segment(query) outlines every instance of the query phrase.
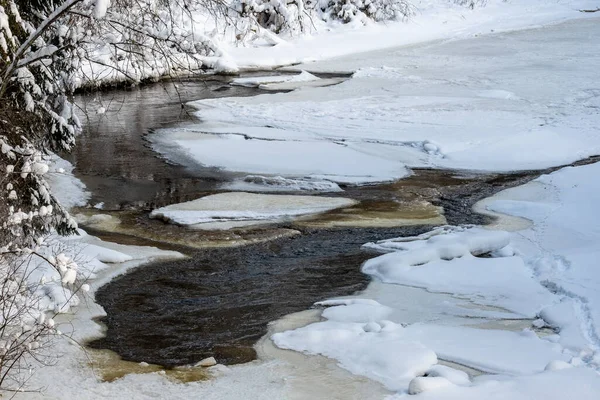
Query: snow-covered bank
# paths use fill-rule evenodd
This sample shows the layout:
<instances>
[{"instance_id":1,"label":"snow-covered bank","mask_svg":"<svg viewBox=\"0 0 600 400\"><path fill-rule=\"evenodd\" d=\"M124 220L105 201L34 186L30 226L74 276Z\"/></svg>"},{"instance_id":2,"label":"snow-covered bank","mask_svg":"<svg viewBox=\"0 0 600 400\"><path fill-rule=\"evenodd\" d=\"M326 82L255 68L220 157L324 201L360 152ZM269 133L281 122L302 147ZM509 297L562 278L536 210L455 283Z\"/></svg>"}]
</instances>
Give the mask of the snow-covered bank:
<instances>
[{"instance_id":1,"label":"snow-covered bank","mask_svg":"<svg viewBox=\"0 0 600 400\"><path fill-rule=\"evenodd\" d=\"M559 304L542 310L542 316L549 325L562 329L561 342L578 347L590 346L596 352L600 347L600 270L596 267L600 252L600 230L598 224L597 205L600 201L600 189L598 182L600 162L586 166L565 168L549 175L545 175L523 186L503 192L497 198L493 197L486 202L487 208L494 211L526 218L533 222L533 227L515 234L515 241L531 267L535 278L562 300ZM575 313L576 319L565 317L566 312Z\"/></svg>"},{"instance_id":2,"label":"snow-covered bank","mask_svg":"<svg viewBox=\"0 0 600 400\"><path fill-rule=\"evenodd\" d=\"M409 4L416 12L408 18L376 22L368 18L352 18L352 23L342 24L338 18L322 20L317 6L314 10L305 10L310 22L304 29L291 32L285 29L278 35L257 26L252 27L232 13L227 17L220 8L204 7L203 2L183 11L176 6L170 18L164 18L162 30L168 27L177 33L178 49L196 46L199 50L191 56L183 52L173 52L168 58L163 54L154 54L155 58L133 59L119 45L119 30L102 32L107 43L89 44L88 57L78 74L76 85L93 87L134 81L155 80L168 76L185 76L206 70L219 73L234 74L242 70L269 69L314 61L442 39L466 38L475 35L519 29L553 23L591 15L580 11L597 7L595 0L561 0L553 2L541 0L506 1L502 0L472 1L473 7L466 1L442 0L410 0ZM288 9L286 18L293 18ZM243 33L245 25L251 29ZM240 5L229 4L233 9Z\"/></svg>"},{"instance_id":3,"label":"snow-covered bank","mask_svg":"<svg viewBox=\"0 0 600 400\"><path fill-rule=\"evenodd\" d=\"M52 193L64 208L69 209L75 207L82 207L86 205L91 195L86 189L85 185L77 178L73 174L73 165L69 162L53 154L50 159L49 167L49 171L45 178L50 186Z\"/></svg>"},{"instance_id":4,"label":"snow-covered bank","mask_svg":"<svg viewBox=\"0 0 600 400\"><path fill-rule=\"evenodd\" d=\"M557 1L535 0L506 1L502 0L487 0L484 5L478 4L472 9L453 1L441 0L414 0L409 2L416 7L417 13L407 21L389 21L385 23L353 24L342 25L333 23L328 26L318 26L317 31L310 34L287 40L275 46L238 47L221 41L228 54L240 69L262 69L320 61L367 52L417 44L437 40L450 40L463 39L479 35L516 30L558 23L569 19L594 17L593 14L578 11L584 9L594 9L599 6L595 0L561 0ZM352 72L357 68L355 63L338 64L336 71ZM308 64L307 69L312 70L313 64Z\"/></svg>"},{"instance_id":5,"label":"snow-covered bank","mask_svg":"<svg viewBox=\"0 0 600 400\"><path fill-rule=\"evenodd\" d=\"M360 297L320 303L329 307L321 314L327 320L274 335L273 340L280 347L332 357L351 372L369 377L398 392L397 399L408 393L438 399L478 399L482 397L526 399L594 399L600 386L599 326L600 272L595 266L600 235L594 216L600 190L595 179L600 173L600 163L585 166L565 168L519 187L502 192L484 202L488 209L530 219L533 224L530 228L513 233L449 227L439 228L417 237L386 240L366 246L387 253L366 262L362 269L376 279ZM441 374L428 372L438 359L501 375L476 377L455 382L456 370ZM493 320L529 317L528 329L514 332ZM554 334L537 330L545 327L553 328ZM426 288L428 292L420 291L413 286ZM403 360L402 366L397 365L398 358ZM376 345L382 342L382 352Z\"/></svg>"},{"instance_id":6,"label":"snow-covered bank","mask_svg":"<svg viewBox=\"0 0 600 400\"><path fill-rule=\"evenodd\" d=\"M174 160L185 153L187 162L256 174L273 174L288 177L309 176L350 183L367 183L401 178L407 174L407 167L426 167L494 171L538 169L564 164L600 153L600 132L597 122L598 93L589 83L600 80L600 42L589 38L600 35L600 23L594 18L523 31L490 35L448 42L441 42L370 53L313 64L314 69L330 71L344 67L359 68L352 79L333 87L303 89L288 93L247 98L202 100L193 103L201 122L191 127L162 130L151 138L157 151Z\"/></svg>"}]
</instances>

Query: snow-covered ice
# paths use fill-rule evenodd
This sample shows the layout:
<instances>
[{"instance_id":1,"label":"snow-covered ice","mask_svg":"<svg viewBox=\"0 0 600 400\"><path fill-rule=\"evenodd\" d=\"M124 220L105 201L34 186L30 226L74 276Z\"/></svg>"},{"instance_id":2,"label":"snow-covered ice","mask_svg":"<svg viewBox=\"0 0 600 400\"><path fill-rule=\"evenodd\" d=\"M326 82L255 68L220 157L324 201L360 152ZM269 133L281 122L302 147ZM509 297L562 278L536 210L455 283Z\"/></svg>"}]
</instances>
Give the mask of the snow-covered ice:
<instances>
[{"instance_id":1,"label":"snow-covered ice","mask_svg":"<svg viewBox=\"0 0 600 400\"><path fill-rule=\"evenodd\" d=\"M229 192L206 196L196 200L167 206L155 210L149 215L153 218L158 218L181 225L185 225L195 229L228 229L234 227L271 223L306 215L321 213L334 209L351 206L357 203L355 200L338 197L304 196L247 193L243 192Z\"/></svg>"},{"instance_id":2,"label":"snow-covered ice","mask_svg":"<svg viewBox=\"0 0 600 400\"><path fill-rule=\"evenodd\" d=\"M486 201L488 209L530 219L533 223L532 228L515 233L515 241L526 256L537 279L562 300L561 304L545 309L541 315L551 325L561 329L561 337L564 345L587 347L591 345L597 350L600 345L600 269L596 268L600 253L600 232L597 215L597 205L600 201L600 187L598 183L600 164L596 163L585 166L565 168L551 174L543 176L523 186L508 190ZM579 323L573 317L573 313L578 317Z\"/></svg>"},{"instance_id":3,"label":"snow-covered ice","mask_svg":"<svg viewBox=\"0 0 600 400\"><path fill-rule=\"evenodd\" d=\"M280 175L286 177L309 177L313 179L323 179L340 183L368 183L394 180L410 174L403 164L393 160L381 158L375 154L360 150L357 146L350 143L322 140L318 136L298 134L289 135L286 130L273 127L243 128L233 130L214 122L214 130L203 126L194 129L172 128L157 131L149 137L153 144L153 148L168 158L179 160L184 155L186 160L206 166L222 168L226 170L254 174Z\"/></svg>"},{"instance_id":4,"label":"snow-covered ice","mask_svg":"<svg viewBox=\"0 0 600 400\"><path fill-rule=\"evenodd\" d=\"M587 39L600 33L600 23L591 18L537 29L480 36L464 40L434 42L422 45L399 48L302 66L320 71L334 71L342 66L357 70L352 79L338 85L249 98L202 100L192 103L201 121L192 128L163 130L153 138L154 148L168 158L177 159L176 153L186 153L189 162L243 172L287 176L328 176L331 180L360 183L382 181L407 176L406 166L497 171L542 168L569 163L600 152L600 131L597 122L597 109L592 106L598 94L591 83L600 80L600 42Z\"/></svg>"},{"instance_id":5,"label":"snow-covered ice","mask_svg":"<svg viewBox=\"0 0 600 400\"><path fill-rule=\"evenodd\" d=\"M289 74L285 75L254 76L253 77L239 78L234 79L231 83L233 85L251 87L259 87L270 84L288 82L308 82L318 80L319 78L303 70L300 74L296 75Z\"/></svg>"},{"instance_id":6,"label":"snow-covered ice","mask_svg":"<svg viewBox=\"0 0 600 400\"><path fill-rule=\"evenodd\" d=\"M305 71L302 71L298 74L274 75L237 78L232 81L231 85L237 86L254 87L264 90L280 91L291 90L295 90L300 88L328 86L342 82L344 78L330 78L322 79Z\"/></svg>"}]
</instances>

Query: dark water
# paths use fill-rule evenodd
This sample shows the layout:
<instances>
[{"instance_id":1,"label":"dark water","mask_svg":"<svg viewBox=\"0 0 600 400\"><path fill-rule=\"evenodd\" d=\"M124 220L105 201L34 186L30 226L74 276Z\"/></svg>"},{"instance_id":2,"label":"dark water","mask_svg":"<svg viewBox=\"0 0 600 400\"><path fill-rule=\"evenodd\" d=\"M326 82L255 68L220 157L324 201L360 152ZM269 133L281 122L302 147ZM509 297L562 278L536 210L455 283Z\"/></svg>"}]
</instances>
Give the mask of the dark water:
<instances>
[{"instance_id":1,"label":"dark water","mask_svg":"<svg viewBox=\"0 0 600 400\"><path fill-rule=\"evenodd\" d=\"M192 109L182 105L188 101L229 96L246 96L260 94L260 90L228 85L227 78L212 77L203 80L171 81L138 87L130 90L116 90L77 95L75 101L81 110L79 114L84 124L84 132L78 139L76 147L69 158L76 166L75 172L92 193L91 204L104 203L104 209L112 210L135 209L148 209L172 203L190 200L215 189L218 183L228 179L229 175L221 171L199 167L193 170L171 164L160 158L149 146L146 137L152 130L193 121ZM96 113L101 106L107 110L105 114Z\"/></svg>"},{"instance_id":2,"label":"dark water","mask_svg":"<svg viewBox=\"0 0 600 400\"><path fill-rule=\"evenodd\" d=\"M192 253L189 260L156 263L133 271L112 281L97 292L96 299L106 310L108 316L102 320L107 326L106 337L89 344L94 348L114 350L126 360L151 362L169 367L193 363L210 356L225 364L247 362L256 358L252 346L266 332L267 324L288 314L310 308L314 302L336 296L352 294L366 287L369 278L360 272L360 265L375 254L360 250L363 243L392 237L416 235L430 230L431 226L384 228L331 228L325 229L301 228L291 224L290 228L301 229L301 235L241 247L206 249ZM530 179L535 175L526 173L503 176L454 177L437 171L419 171L412 177L394 184L355 189L345 192L366 201L400 191L410 192L411 196L433 199L447 210L447 218L454 223L486 223L484 217L471 211L472 204L482 198Z\"/></svg>"},{"instance_id":3,"label":"dark water","mask_svg":"<svg viewBox=\"0 0 600 400\"><path fill-rule=\"evenodd\" d=\"M403 233L421 233L423 228L405 229L353 229L305 231L302 235L255 245L233 248L207 249L196 253L188 260L150 265L126 275L103 287L96 295L96 299L107 311L108 316L104 321L108 328L106 337L90 344L95 348L107 348L117 352L125 359L160 364L168 367L196 362L212 355L221 363L228 364L251 361L256 357L252 346L266 331L266 324L287 314L307 309L315 302L329 297L350 294L364 288L369 279L359 271L360 264L373 255L359 250L365 242Z\"/></svg>"}]
</instances>

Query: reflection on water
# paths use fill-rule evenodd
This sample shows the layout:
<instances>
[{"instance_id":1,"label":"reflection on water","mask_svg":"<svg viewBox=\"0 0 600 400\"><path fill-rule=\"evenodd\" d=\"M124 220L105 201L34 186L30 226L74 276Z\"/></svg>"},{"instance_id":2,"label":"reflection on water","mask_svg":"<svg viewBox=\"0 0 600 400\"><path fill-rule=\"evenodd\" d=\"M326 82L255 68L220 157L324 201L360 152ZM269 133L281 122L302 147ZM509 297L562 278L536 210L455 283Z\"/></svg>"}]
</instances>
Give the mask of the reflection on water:
<instances>
[{"instance_id":1,"label":"reflection on water","mask_svg":"<svg viewBox=\"0 0 600 400\"><path fill-rule=\"evenodd\" d=\"M84 125L84 131L77 141L77 145L68 158L76 165L75 173L92 193L91 204L104 203L104 208L113 210L126 209L146 209L171 203L191 200L216 188L217 184L228 177L225 173L212 169L199 167L193 170L170 164L156 155L149 147L145 137L151 130L193 120L189 109L181 104L192 100L232 96L246 96L261 93L258 89L228 86L226 81L211 78L212 80L191 80L176 82L167 82L135 88L131 90L117 90L76 96L75 101L80 109L79 115ZM105 108L106 113L97 113L101 108Z\"/></svg>"}]
</instances>

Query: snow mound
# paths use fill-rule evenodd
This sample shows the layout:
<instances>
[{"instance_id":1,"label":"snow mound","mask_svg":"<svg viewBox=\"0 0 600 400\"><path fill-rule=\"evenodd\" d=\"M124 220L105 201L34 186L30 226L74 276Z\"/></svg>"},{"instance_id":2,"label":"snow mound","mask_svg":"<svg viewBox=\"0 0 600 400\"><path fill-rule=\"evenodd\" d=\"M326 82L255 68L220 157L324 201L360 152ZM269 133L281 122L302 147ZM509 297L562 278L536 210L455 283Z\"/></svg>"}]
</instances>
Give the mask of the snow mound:
<instances>
[{"instance_id":1,"label":"snow mound","mask_svg":"<svg viewBox=\"0 0 600 400\"><path fill-rule=\"evenodd\" d=\"M414 237L402 237L364 244L365 247L385 252L408 251L405 255L408 262L414 264L423 264L436 259L442 259L447 260L461 257L469 253L475 256L501 249L509 245L511 236L506 232L500 231L491 231L479 228L444 226Z\"/></svg>"},{"instance_id":2,"label":"snow mound","mask_svg":"<svg viewBox=\"0 0 600 400\"><path fill-rule=\"evenodd\" d=\"M545 305L552 304L555 300L552 294L535 280L531 272L520 257L513 256L499 257L475 257L483 255L512 255L512 251L504 252L510 243L510 234L502 231L490 231L479 228L442 227L416 237L391 239L365 245L366 247L389 253L367 261L362 267L362 271L385 282L425 288L430 291L458 294L467 298L477 304L490 305L503 308L525 316L533 318Z\"/></svg>"},{"instance_id":3,"label":"snow mound","mask_svg":"<svg viewBox=\"0 0 600 400\"><path fill-rule=\"evenodd\" d=\"M228 228L236 226L243 226L275 222L305 215L321 213L334 209L351 206L358 202L346 198L261 194L257 194L241 192L230 192L208 196L188 202L171 205L154 210L150 215L153 218L157 218L180 225L184 225L200 229L217 229L224 226Z\"/></svg>"},{"instance_id":4,"label":"snow mound","mask_svg":"<svg viewBox=\"0 0 600 400\"><path fill-rule=\"evenodd\" d=\"M402 330L401 326L394 324L387 325L377 332L368 332L363 329L363 323L346 323L331 321L327 321L294 330L276 334L272 336L274 343L281 348L305 352L309 354L320 354L338 360L341 366L353 373L368 377L382 383L390 390L399 390L406 389L410 381L415 377L423 374L428 368L437 363L437 358L434 352L416 341L408 341L400 340L398 330Z\"/></svg>"},{"instance_id":5,"label":"snow mound","mask_svg":"<svg viewBox=\"0 0 600 400\"><path fill-rule=\"evenodd\" d=\"M433 390L437 390L453 386L453 383L447 379L443 377L416 377L411 381L409 385L408 392L411 395L415 395L427 391Z\"/></svg>"},{"instance_id":6,"label":"snow mound","mask_svg":"<svg viewBox=\"0 0 600 400\"><path fill-rule=\"evenodd\" d=\"M469 385L471 382L469 376L466 372L462 371L443 365L435 365L427 371L425 375L428 377L442 377L453 383L457 385Z\"/></svg>"}]
</instances>

